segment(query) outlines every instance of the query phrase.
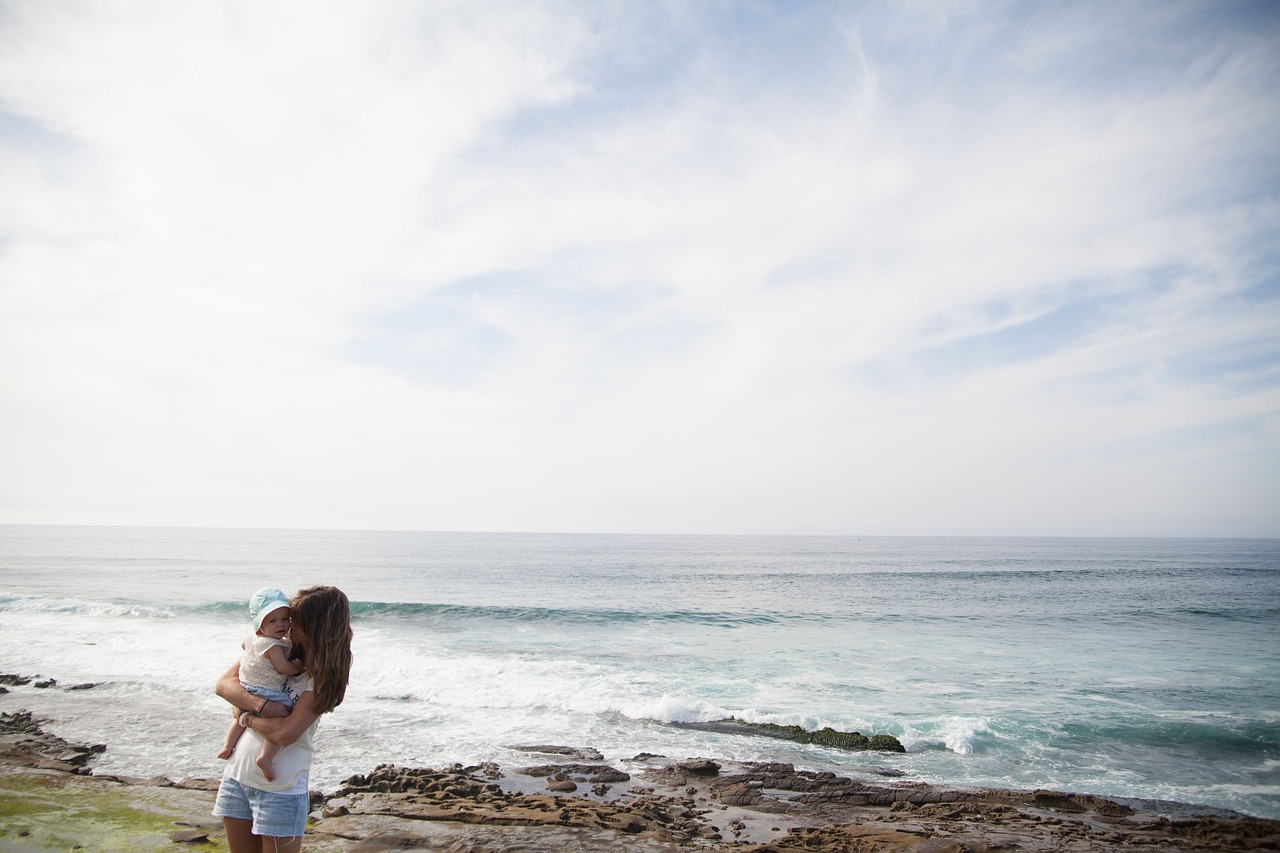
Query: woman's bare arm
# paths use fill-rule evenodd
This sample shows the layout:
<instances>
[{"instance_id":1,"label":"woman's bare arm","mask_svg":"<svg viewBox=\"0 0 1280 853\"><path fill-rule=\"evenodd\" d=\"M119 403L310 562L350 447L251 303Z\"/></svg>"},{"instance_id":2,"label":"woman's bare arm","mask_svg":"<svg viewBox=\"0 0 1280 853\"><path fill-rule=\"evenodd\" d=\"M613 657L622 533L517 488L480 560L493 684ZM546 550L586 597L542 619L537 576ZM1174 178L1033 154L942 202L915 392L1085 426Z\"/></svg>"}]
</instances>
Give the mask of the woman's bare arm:
<instances>
[{"instance_id":1,"label":"woman's bare arm","mask_svg":"<svg viewBox=\"0 0 1280 853\"><path fill-rule=\"evenodd\" d=\"M240 684L238 676L240 664L238 660L218 681L215 689L218 696L238 708L251 711L264 717L286 717L290 710L284 704L268 701L264 706L262 698L251 693Z\"/></svg>"},{"instance_id":2,"label":"woman's bare arm","mask_svg":"<svg viewBox=\"0 0 1280 853\"><path fill-rule=\"evenodd\" d=\"M264 739L283 745L294 743L320 716L314 709L314 693L309 690L301 695L288 716L283 718L266 718L249 715L243 716L247 726L262 735Z\"/></svg>"}]
</instances>

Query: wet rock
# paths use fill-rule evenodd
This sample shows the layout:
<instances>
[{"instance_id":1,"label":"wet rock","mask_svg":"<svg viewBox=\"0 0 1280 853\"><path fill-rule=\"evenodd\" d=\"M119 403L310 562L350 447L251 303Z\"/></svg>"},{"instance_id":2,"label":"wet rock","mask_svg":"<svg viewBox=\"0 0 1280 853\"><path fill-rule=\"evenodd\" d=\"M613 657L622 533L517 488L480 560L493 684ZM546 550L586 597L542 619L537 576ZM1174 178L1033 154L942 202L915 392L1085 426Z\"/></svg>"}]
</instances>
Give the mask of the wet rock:
<instances>
[{"instance_id":1,"label":"wet rock","mask_svg":"<svg viewBox=\"0 0 1280 853\"><path fill-rule=\"evenodd\" d=\"M548 781L547 790L558 793L571 793L577 790L577 784L566 777L560 776L559 778L553 777Z\"/></svg>"},{"instance_id":2,"label":"wet rock","mask_svg":"<svg viewBox=\"0 0 1280 853\"><path fill-rule=\"evenodd\" d=\"M589 747L577 747L546 745L508 745L510 749L523 752L538 753L549 755L560 755L585 761L603 761L603 755L596 749Z\"/></svg>"},{"instance_id":3,"label":"wet rock","mask_svg":"<svg viewBox=\"0 0 1280 853\"><path fill-rule=\"evenodd\" d=\"M616 783L630 780L630 775L607 765L568 764L562 765L551 764L520 768L516 772L525 775L537 777L546 777L558 774L566 774L580 782L593 783Z\"/></svg>"},{"instance_id":4,"label":"wet rock","mask_svg":"<svg viewBox=\"0 0 1280 853\"><path fill-rule=\"evenodd\" d=\"M813 731L797 726L787 726L765 723L751 723L730 717L722 720L703 722L679 722L670 724L679 727L730 734L754 735L822 745L848 750L863 751L867 750L901 752L907 751L895 736L881 734L868 737L858 732L841 732L828 727Z\"/></svg>"},{"instance_id":5,"label":"wet rock","mask_svg":"<svg viewBox=\"0 0 1280 853\"><path fill-rule=\"evenodd\" d=\"M503 773L499 765L494 762L486 762L471 771L487 779L502 779Z\"/></svg>"},{"instance_id":6,"label":"wet rock","mask_svg":"<svg viewBox=\"0 0 1280 853\"><path fill-rule=\"evenodd\" d=\"M15 763L79 773L88 772L85 766L96 755L106 750L105 744L86 745L73 744L43 730L40 721L25 710L13 713L0 713L0 758Z\"/></svg>"},{"instance_id":7,"label":"wet rock","mask_svg":"<svg viewBox=\"0 0 1280 853\"><path fill-rule=\"evenodd\" d=\"M713 777L718 775L721 769L719 764L714 761L707 759L692 759L684 761L677 762L677 767L682 771L690 775L706 777Z\"/></svg>"},{"instance_id":8,"label":"wet rock","mask_svg":"<svg viewBox=\"0 0 1280 853\"><path fill-rule=\"evenodd\" d=\"M370 774L358 774L348 778L333 796L342 797L355 793L438 794L445 792L454 797L472 797L488 794L501 794L500 786L460 771L438 772L431 769L403 768L389 764L380 765Z\"/></svg>"},{"instance_id":9,"label":"wet rock","mask_svg":"<svg viewBox=\"0 0 1280 853\"><path fill-rule=\"evenodd\" d=\"M906 772L898 769L888 768L868 768L868 771L875 775L885 778L906 778Z\"/></svg>"}]
</instances>

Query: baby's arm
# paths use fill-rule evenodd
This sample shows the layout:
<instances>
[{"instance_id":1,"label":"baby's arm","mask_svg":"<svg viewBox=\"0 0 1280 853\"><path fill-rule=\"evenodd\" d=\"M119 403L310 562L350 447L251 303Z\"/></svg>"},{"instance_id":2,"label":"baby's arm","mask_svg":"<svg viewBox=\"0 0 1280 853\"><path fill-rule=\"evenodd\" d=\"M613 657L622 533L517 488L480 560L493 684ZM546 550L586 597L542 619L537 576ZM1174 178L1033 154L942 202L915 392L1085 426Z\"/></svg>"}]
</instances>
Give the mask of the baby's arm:
<instances>
[{"instance_id":1,"label":"baby's arm","mask_svg":"<svg viewBox=\"0 0 1280 853\"><path fill-rule=\"evenodd\" d=\"M277 672L283 675L298 675L304 670L304 664L300 661L287 660L285 647L278 645L273 645L266 651L266 656Z\"/></svg>"}]
</instances>

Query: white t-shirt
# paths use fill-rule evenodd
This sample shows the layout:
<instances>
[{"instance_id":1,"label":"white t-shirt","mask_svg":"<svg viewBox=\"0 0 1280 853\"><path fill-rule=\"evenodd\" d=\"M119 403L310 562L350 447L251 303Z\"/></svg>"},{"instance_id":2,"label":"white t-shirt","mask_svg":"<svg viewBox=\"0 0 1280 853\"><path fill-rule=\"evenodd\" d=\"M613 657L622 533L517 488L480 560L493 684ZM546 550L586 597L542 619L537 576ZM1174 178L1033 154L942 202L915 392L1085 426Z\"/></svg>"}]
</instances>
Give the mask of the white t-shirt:
<instances>
[{"instance_id":1,"label":"white t-shirt","mask_svg":"<svg viewBox=\"0 0 1280 853\"><path fill-rule=\"evenodd\" d=\"M251 729L245 730L227 764L224 774L249 787L280 793L303 793L307 791L308 777L313 755L313 741L319 718L294 742L282 747L271 763L276 779L269 782L255 763L263 742L262 735ZM303 693L314 690L313 680L304 674L289 677L285 683L285 690L294 700L295 705Z\"/></svg>"}]
</instances>

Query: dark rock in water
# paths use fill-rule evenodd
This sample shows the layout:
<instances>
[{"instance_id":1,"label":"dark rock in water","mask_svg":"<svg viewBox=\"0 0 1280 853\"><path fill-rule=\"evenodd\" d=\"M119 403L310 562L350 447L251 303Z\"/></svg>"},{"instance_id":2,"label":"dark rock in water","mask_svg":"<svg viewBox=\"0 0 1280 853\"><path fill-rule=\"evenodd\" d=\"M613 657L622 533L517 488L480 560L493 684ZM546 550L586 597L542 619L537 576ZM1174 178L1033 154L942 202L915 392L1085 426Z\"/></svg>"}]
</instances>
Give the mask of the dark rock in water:
<instances>
[{"instance_id":1,"label":"dark rock in water","mask_svg":"<svg viewBox=\"0 0 1280 853\"><path fill-rule=\"evenodd\" d=\"M795 741L801 743L811 743L848 750L861 751L873 750L878 751L903 752L907 751L895 736L881 734L868 737L858 732L841 732L828 727L815 731L810 731L798 726L787 726L765 723L751 723L732 718L707 722L680 722L671 724L678 727L729 734L755 735Z\"/></svg>"},{"instance_id":2,"label":"dark rock in water","mask_svg":"<svg viewBox=\"0 0 1280 853\"><path fill-rule=\"evenodd\" d=\"M537 777L552 777L563 775L587 783L615 783L627 781L631 778L629 774L606 765L566 764L562 765L550 764L519 768L515 772L525 775Z\"/></svg>"},{"instance_id":3,"label":"dark rock in water","mask_svg":"<svg viewBox=\"0 0 1280 853\"><path fill-rule=\"evenodd\" d=\"M575 747L548 745L509 745L508 748L518 751L525 752L539 753L549 755L561 755L585 761L603 761L603 755L596 749L589 747Z\"/></svg>"},{"instance_id":4,"label":"dark rock in water","mask_svg":"<svg viewBox=\"0 0 1280 853\"><path fill-rule=\"evenodd\" d=\"M504 774L500 766L494 762L485 762L468 770L484 778L492 780L501 779Z\"/></svg>"},{"instance_id":5,"label":"dark rock in water","mask_svg":"<svg viewBox=\"0 0 1280 853\"><path fill-rule=\"evenodd\" d=\"M377 766L370 774L356 774L345 780L342 787L334 794L335 798L345 797L353 793L409 793L428 794L448 789L456 796L477 796L482 793L493 795L502 793L499 786L468 775L463 768L442 772L427 768L403 768L390 764Z\"/></svg>"},{"instance_id":6,"label":"dark rock in water","mask_svg":"<svg viewBox=\"0 0 1280 853\"><path fill-rule=\"evenodd\" d=\"M868 750L875 751L884 751L906 753L905 748L895 736L880 734L871 736L868 746Z\"/></svg>"},{"instance_id":7,"label":"dark rock in water","mask_svg":"<svg viewBox=\"0 0 1280 853\"><path fill-rule=\"evenodd\" d=\"M0 673L0 694L9 692L5 687L10 686L24 686L31 685L37 688L44 689L56 688L58 684L55 678L50 678L39 680L39 676L31 677L14 674L6 674ZM83 683L64 688L71 690L83 690L95 687L96 683Z\"/></svg>"},{"instance_id":8,"label":"dark rock in water","mask_svg":"<svg viewBox=\"0 0 1280 853\"><path fill-rule=\"evenodd\" d=\"M85 766L92 757L106 750L105 744L87 745L72 744L55 735L45 732L36 718L27 710L13 713L0 713L0 756L15 763L61 770L76 773L87 773Z\"/></svg>"},{"instance_id":9,"label":"dark rock in water","mask_svg":"<svg viewBox=\"0 0 1280 853\"><path fill-rule=\"evenodd\" d=\"M713 777L718 775L720 771L720 765L716 762L709 759L690 759L690 760L678 762L676 766L681 770L693 776L704 776Z\"/></svg>"},{"instance_id":10,"label":"dark rock in water","mask_svg":"<svg viewBox=\"0 0 1280 853\"><path fill-rule=\"evenodd\" d=\"M872 774L886 778L905 778L907 775L905 771L893 768L876 768L872 767L866 769Z\"/></svg>"}]
</instances>

